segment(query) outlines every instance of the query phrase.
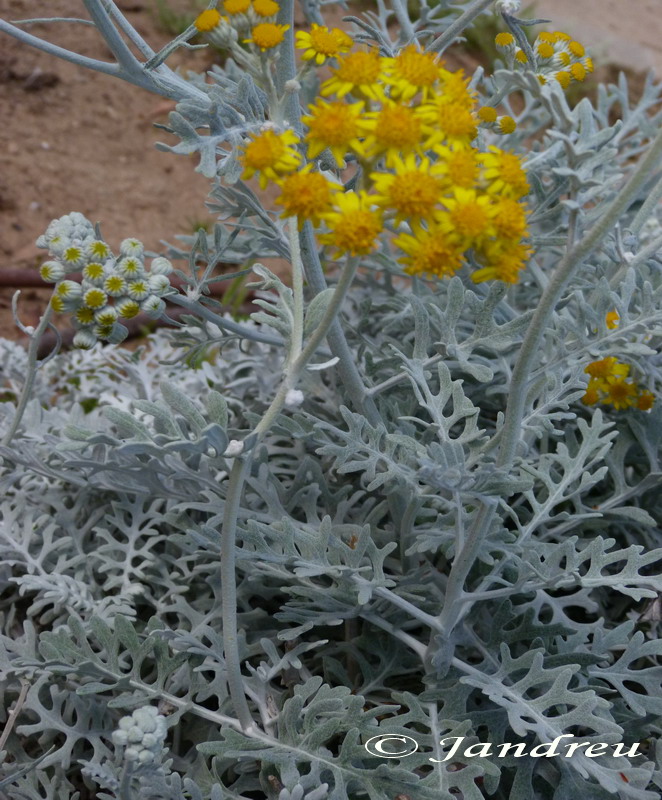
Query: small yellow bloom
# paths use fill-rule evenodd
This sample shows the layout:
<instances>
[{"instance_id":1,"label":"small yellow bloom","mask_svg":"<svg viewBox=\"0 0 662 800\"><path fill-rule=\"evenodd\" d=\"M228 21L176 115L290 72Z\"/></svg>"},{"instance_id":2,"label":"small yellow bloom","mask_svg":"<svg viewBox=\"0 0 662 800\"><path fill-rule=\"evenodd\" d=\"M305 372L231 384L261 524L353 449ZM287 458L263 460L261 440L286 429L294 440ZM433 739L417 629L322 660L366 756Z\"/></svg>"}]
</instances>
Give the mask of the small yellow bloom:
<instances>
[{"instance_id":1,"label":"small yellow bloom","mask_svg":"<svg viewBox=\"0 0 662 800\"><path fill-rule=\"evenodd\" d=\"M479 118L482 122L491 123L496 121L497 117L497 112L495 108L491 106L484 106L478 109L477 114Z\"/></svg>"},{"instance_id":2,"label":"small yellow bloom","mask_svg":"<svg viewBox=\"0 0 662 800\"><path fill-rule=\"evenodd\" d=\"M338 254L345 252L351 255L364 255L374 249L377 238L383 229L380 211L373 209L373 199L364 191L355 192L350 191L337 196L335 209L322 215L331 232L320 236L320 243L331 245L338 249Z\"/></svg>"},{"instance_id":3,"label":"small yellow bloom","mask_svg":"<svg viewBox=\"0 0 662 800\"><path fill-rule=\"evenodd\" d=\"M464 250L474 246L479 238L494 232L492 221L494 213L489 196L485 194L480 194L471 189L454 188L452 197L442 197L442 203L449 212L443 215L443 225L452 241L460 243Z\"/></svg>"},{"instance_id":4,"label":"small yellow bloom","mask_svg":"<svg viewBox=\"0 0 662 800\"><path fill-rule=\"evenodd\" d=\"M511 133L515 131L517 126L515 121L511 116L505 115L498 118L498 128L499 132L503 134L507 134Z\"/></svg>"},{"instance_id":5,"label":"small yellow bloom","mask_svg":"<svg viewBox=\"0 0 662 800\"><path fill-rule=\"evenodd\" d=\"M564 89L567 89L570 84L572 79L572 74L568 71L562 70L555 73L555 77L556 79Z\"/></svg>"},{"instance_id":6,"label":"small yellow bloom","mask_svg":"<svg viewBox=\"0 0 662 800\"><path fill-rule=\"evenodd\" d=\"M245 14L250 7L250 0L225 0L223 8L226 13L231 16L239 14Z\"/></svg>"},{"instance_id":7,"label":"small yellow bloom","mask_svg":"<svg viewBox=\"0 0 662 800\"><path fill-rule=\"evenodd\" d=\"M628 377L630 366L619 362L616 357L607 357L600 360L592 362L584 368L584 372L592 377L605 380L610 377L623 378Z\"/></svg>"},{"instance_id":8,"label":"small yellow bloom","mask_svg":"<svg viewBox=\"0 0 662 800\"><path fill-rule=\"evenodd\" d=\"M312 22L310 33L301 31L296 33L296 48L305 50L301 57L305 61L314 60L317 65L322 65L328 59L349 51L353 45L353 41L349 35L337 28L330 29Z\"/></svg>"},{"instance_id":9,"label":"small yellow bloom","mask_svg":"<svg viewBox=\"0 0 662 800\"><path fill-rule=\"evenodd\" d=\"M606 324L609 329L614 329L618 327L618 323L620 318L617 311L613 310L614 311L609 311L606 315Z\"/></svg>"},{"instance_id":10,"label":"small yellow bloom","mask_svg":"<svg viewBox=\"0 0 662 800\"><path fill-rule=\"evenodd\" d=\"M281 193L275 202L284 208L281 216L286 217L297 216L299 221L299 229L303 226L304 221L311 220L314 225L318 224L322 214L332 209L333 195L340 187L330 182L320 172L312 172L312 165L308 164L301 170L285 177L280 181Z\"/></svg>"},{"instance_id":11,"label":"small yellow bloom","mask_svg":"<svg viewBox=\"0 0 662 800\"><path fill-rule=\"evenodd\" d=\"M252 7L253 10L258 17L264 17L266 18L275 16L278 12L280 8L279 4L273 0L253 0Z\"/></svg>"},{"instance_id":12,"label":"small yellow bloom","mask_svg":"<svg viewBox=\"0 0 662 800\"><path fill-rule=\"evenodd\" d=\"M63 298L57 294L53 294L50 300L50 305L53 310L57 313L63 312L65 304Z\"/></svg>"},{"instance_id":13,"label":"small yellow bloom","mask_svg":"<svg viewBox=\"0 0 662 800\"><path fill-rule=\"evenodd\" d=\"M528 195L530 188L519 157L515 154L504 151L494 146L490 146L487 153L477 155L483 166L483 176L488 183L487 192L518 198Z\"/></svg>"},{"instance_id":14,"label":"small yellow bloom","mask_svg":"<svg viewBox=\"0 0 662 800\"><path fill-rule=\"evenodd\" d=\"M646 411L651 409L654 403L655 399L653 393L648 390L642 390L639 394L637 398L636 405L639 410Z\"/></svg>"},{"instance_id":15,"label":"small yellow bloom","mask_svg":"<svg viewBox=\"0 0 662 800\"><path fill-rule=\"evenodd\" d=\"M411 275L418 275L442 278L452 276L462 267L462 251L450 241L446 232L438 224L433 224L427 229L419 229L415 235L401 234L393 240L393 244L407 255L397 260L401 263L406 264L405 272Z\"/></svg>"},{"instance_id":16,"label":"small yellow bloom","mask_svg":"<svg viewBox=\"0 0 662 800\"><path fill-rule=\"evenodd\" d=\"M607 390L604 402L613 405L616 410L620 410L632 406L636 403L637 389L634 383L625 381L622 377L609 377L607 380Z\"/></svg>"},{"instance_id":17,"label":"small yellow bloom","mask_svg":"<svg viewBox=\"0 0 662 800\"><path fill-rule=\"evenodd\" d=\"M93 324L95 320L95 312L93 308L83 306L74 312L74 317L79 323L84 325Z\"/></svg>"},{"instance_id":18,"label":"small yellow bloom","mask_svg":"<svg viewBox=\"0 0 662 800\"><path fill-rule=\"evenodd\" d=\"M523 49L518 49L515 54L515 58L519 63L526 64L528 63L528 59L526 54Z\"/></svg>"},{"instance_id":19,"label":"small yellow bloom","mask_svg":"<svg viewBox=\"0 0 662 800\"><path fill-rule=\"evenodd\" d=\"M439 158L435 165L440 173L445 173L449 187L473 188L477 183L479 175L479 163L477 158L478 154L475 149L468 147L453 147L438 145L432 148Z\"/></svg>"},{"instance_id":20,"label":"small yellow bloom","mask_svg":"<svg viewBox=\"0 0 662 800\"><path fill-rule=\"evenodd\" d=\"M441 193L443 170L424 157L418 164L416 157L412 154L403 159L399 158L392 163L395 174L377 173L370 174L376 193L373 201L385 210L392 209L396 212L395 221L396 225L405 220L414 225L422 220L430 219L438 208Z\"/></svg>"},{"instance_id":21,"label":"small yellow bloom","mask_svg":"<svg viewBox=\"0 0 662 800\"><path fill-rule=\"evenodd\" d=\"M351 93L364 96L378 101L384 94L382 79L383 60L374 49L368 52L362 51L349 54L340 59L337 67L332 70L332 78L324 82L321 87L320 94L325 97L335 93L340 99Z\"/></svg>"},{"instance_id":22,"label":"small yellow bloom","mask_svg":"<svg viewBox=\"0 0 662 800\"><path fill-rule=\"evenodd\" d=\"M505 239L514 239L519 240L523 238L527 232L526 210L522 204L512 198L506 197L498 198L494 203L495 213L493 219L493 223L497 233L501 237Z\"/></svg>"},{"instance_id":23,"label":"small yellow bloom","mask_svg":"<svg viewBox=\"0 0 662 800\"><path fill-rule=\"evenodd\" d=\"M585 54L585 48L579 42L573 41L568 42L568 48L572 55L576 56L578 58L582 58Z\"/></svg>"},{"instance_id":24,"label":"small yellow bloom","mask_svg":"<svg viewBox=\"0 0 662 800\"><path fill-rule=\"evenodd\" d=\"M536 52L539 57L543 59L549 59L553 57L555 53L555 49L552 45L544 41L539 43L536 47Z\"/></svg>"},{"instance_id":25,"label":"small yellow bloom","mask_svg":"<svg viewBox=\"0 0 662 800\"><path fill-rule=\"evenodd\" d=\"M569 69L573 79L579 82L585 81L586 74L586 70L582 63L578 62L571 64Z\"/></svg>"},{"instance_id":26,"label":"small yellow bloom","mask_svg":"<svg viewBox=\"0 0 662 800\"><path fill-rule=\"evenodd\" d=\"M444 141L453 142L469 145L477 135L477 120L473 113L462 104L455 102L447 102L444 96L436 98L434 103L425 104L420 107L421 116L426 124L425 132L429 135L428 148Z\"/></svg>"},{"instance_id":27,"label":"small yellow bloom","mask_svg":"<svg viewBox=\"0 0 662 800\"><path fill-rule=\"evenodd\" d=\"M363 108L363 102L349 104L343 101L328 102L319 98L316 104L309 106L310 115L302 118L303 123L307 125L309 130L305 138L308 143L308 157L313 158L326 148L330 149L338 166L342 165L345 156L350 149L361 155L364 155L364 148L360 140L362 129L360 123L360 119Z\"/></svg>"},{"instance_id":28,"label":"small yellow bloom","mask_svg":"<svg viewBox=\"0 0 662 800\"><path fill-rule=\"evenodd\" d=\"M472 282L479 283L489 280L498 280L512 284L517 283L520 274L526 265L533 251L526 243L520 243L514 244L510 242L497 240L487 242L477 250L477 258L484 266L471 274Z\"/></svg>"},{"instance_id":29,"label":"small yellow bloom","mask_svg":"<svg viewBox=\"0 0 662 800\"><path fill-rule=\"evenodd\" d=\"M291 27L288 25L280 25L273 23L260 23L251 30L252 38L242 40L247 43L254 43L263 52L268 49L278 46L283 40L285 32Z\"/></svg>"},{"instance_id":30,"label":"small yellow bloom","mask_svg":"<svg viewBox=\"0 0 662 800\"><path fill-rule=\"evenodd\" d=\"M367 134L364 141L364 146L369 158L385 153L387 166L391 167L393 160L403 154L422 150L422 123L419 115L415 109L389 99L384 99L381 110L366 113L362 120L362 130Z\"/></svg>"},{"instance_id":31,"label":"small yellow bloom","mask_svg":"<svg viewBox=\"0 0 662 800\"><path fill-rule=\"evenodd\" d=\"M241 161L245 168L241 178L246 180L252 177L255 173L259 173L259 181L261 189L265 189L269 181L275 181L283 174L297 169L303 159L295 147L299 140L297 135L291 129L278 133L272 130L267 130L257 134L253 134L250 140L244 147Z\"/></svg>"},{"instance_id":32,"label":"small yellow bloom","mask_svg":"<svg viewBox=\"0 0 662 800\"><path fill-rule=\"evenodd\" d=\"M208 32L217 27L220 21L221 17L220 13L215 9L208 9L204 11L195 19L194 24L198 31L203 32Z\"/></svg>"},{"instance_id":33,"label":"small yellow bloom","mask_svg":"<svg viewBox=\"0 0 662 800\"><path fill-rule=\"evenodd\" d=\"M506 32L501 32L496 35L495 39L495 43L498 48L508 48L512 47L515 43L515 38L512 33Z\"/></svg>"},{"instance_id":34,"label":"small yellow bloom","mask_svg":"<svg viewBox=\"0 0 662 800\"><path fill-rule=\"evenodd\" d=\"M441 76L441 68L439 60L434 54L421 52L415 44L410 44L398 53L395 58L385 60L386 71L387 75L386 79L391 87L391 97L398 97L404 102L410 100L421 90L424 100L433 86Z\"/></svg>"},{"instance_id":35,"label":"small yellow bloom","mask_svg":"<svg viewBox=\"0 0 662 800\"><path fill-rule=\"evenodd\" d=\"M603 382L592 378L589 382L587 389L581 400L582 403L586 405L594 405L600 401L601 397L601 391L603 387L602 383Z\"/></svg>"}]
</instances>

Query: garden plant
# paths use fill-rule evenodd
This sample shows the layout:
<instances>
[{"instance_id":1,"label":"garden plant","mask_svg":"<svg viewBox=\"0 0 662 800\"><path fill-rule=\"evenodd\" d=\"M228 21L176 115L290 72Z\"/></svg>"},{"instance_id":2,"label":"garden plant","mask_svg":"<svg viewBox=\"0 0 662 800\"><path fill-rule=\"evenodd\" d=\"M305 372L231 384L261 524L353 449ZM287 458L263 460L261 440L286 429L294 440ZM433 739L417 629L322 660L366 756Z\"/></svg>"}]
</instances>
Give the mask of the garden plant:
<instances>
[{"instance_id":1,"label":"garden plant","mask_svg":"<svg viewBox=\"0 0 662 800\"><path fill-rule=\"evenodd\" d=\"M0 34L177 102L158 147L185 156L209 181L214 228L147 253L139 217L121 242L105 241L102 222L63 208L39 239L41 276L54 292L36 328L23 325L18 297L13 311L29 345L0 340L0 796L16 800L578 800L656 800L662 789L661 515L662 377L662 86L651 75L635 100L624 77L571 104L567 90L585 85L595 67L583 44L554 24L554 2L537 2L538 19L522 18L519 0L377 0L327 20L336 3L314 0L231 0L211 3L163 49L155 53L113 0L82 0L83 19L39 19L57 25L93 25L115 60L87 58L29 33L33 21L0 20ZM488 68L458 69L447 49L487 17L496 21L498 59ZM247 280L257 310L243 318L227 313L210 286ZM175 49L213 47L222 62L203 74L183 74L167 65ZM141 314L167 322L134 349L123 347L128 320ZM74 346L38 359L43 336L64 321L75 328Z\"/></svg>"}]
</instances>

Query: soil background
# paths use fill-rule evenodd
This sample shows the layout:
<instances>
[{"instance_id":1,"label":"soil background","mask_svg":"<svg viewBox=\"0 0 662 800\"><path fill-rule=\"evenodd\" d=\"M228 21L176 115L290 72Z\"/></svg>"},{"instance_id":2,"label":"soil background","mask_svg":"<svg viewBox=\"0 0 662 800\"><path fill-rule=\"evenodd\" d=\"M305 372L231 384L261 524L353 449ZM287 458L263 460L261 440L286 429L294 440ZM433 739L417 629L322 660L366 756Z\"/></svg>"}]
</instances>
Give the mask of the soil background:
<instances>
[{"instance_id":1,"label":"soil background","mask_svg":"<svg viewBox=\"0 0 662 800\"><path fill-rule=\"evenodd\" d=\"M205 204L210 182L194 171L198 160L157 150L153 145L158 141L177 143L166 132L154 129L154 123L166 123L174 104L117 79L78 67L29 47L0 32L0 270L28 268L36 270L45 255L33 243L52 219L75 210L101 223L104 236L114 247L128 235L141 239L149 250L164 251L164 241L175 242L174 233L191 234L202 225L214 225ZM534 5L537 17L553 17L553 28L567 29L592 50L598 63L622 64L639 70L654 67L662 75L662 24L659 0L592 0L538 0ZM112 60L112 56L94 28L79 23L30 24L26 31L94 59ZM0 17L8 21L44 14L51 16L86 16L81 0L0 0ZM172 38L164 29L155 11L157 0L118 0L118 5L141 35L157 50ZM179 51L168 59L169 66L203 73L216 57L212 50ZM20 306L23 323L35 326L51 291L47 289L23 289ZM24 338L14 326L10 311L11 288L0 288L0 337ZM324 10L331 24L338 24L348 12L330 5ZM192 0L169 0L169 6L180 13L191 7ZM471 67L471 56L455 51L455 60ZM361 5L364 10L374 4L364 0Z\"/></svg>"}]
</instances>

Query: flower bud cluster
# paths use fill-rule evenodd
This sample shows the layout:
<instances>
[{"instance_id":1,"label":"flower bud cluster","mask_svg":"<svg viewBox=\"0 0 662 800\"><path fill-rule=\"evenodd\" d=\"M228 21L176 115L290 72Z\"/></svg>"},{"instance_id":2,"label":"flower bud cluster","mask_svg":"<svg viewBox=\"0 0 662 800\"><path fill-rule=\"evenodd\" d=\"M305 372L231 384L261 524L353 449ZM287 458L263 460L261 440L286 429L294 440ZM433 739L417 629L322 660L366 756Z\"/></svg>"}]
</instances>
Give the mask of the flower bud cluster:
<instances>
[{"instance_id":1,"label":"flower bud cluster","mask_svg":"<svg viewBox=\"0 0 662 800\"><path fill-rule=\"evenodd\" d=\"M162 296L170 290L169 274L173 271L171 262L161 257L154 258L149 269L145 265L143 244L137 239L127 238L120 244L119 255L115 256L106 242L97 237L94 227L81 213L74 212L51 222L44 235L37 240L37 246L48 250L51 258L41 265L40 274L44 281L55 284L50 306L58 313L69 313L77 332L74 338L74 346L89 350L99 339L116 344L122 342L129 332L120 320L132 318L142 311L152 318L159 318L166 308ZM71 274L82 272L82 281L71 280Z\"/></svg>"},{"instance_id":2,"label":"flower bud cluster","mask_svg":"<svg viewBox=\"0 0 662 800\"><path fill-rule=\"evenodd\" d=\"M586 53L584 46L573 39L569 34L559 31L540 33L531 47L536 63L531 65L524 50L518 47L514 36L508 32L499 33L495 39L496 47L505 54L510 68L526 67L534 69L541 84L556 80L565 90L574 82L583 82L594 69L593 60Z\"/></svg>"},{"instance_id":3,"label":"flower bud cluster","mask_svg":"<svg viewBox=\"0 0 662 800\"><path fill-rule=\"evenodd\" d=\"M157 708L153 706L145 706L135 710L130 716L123 717L118 724L118 729L112 733L112 740L115 745L125 747L124 758L142 765L151 764L160 760L164 750L163 746L167 735L166 717L158 714Z\"/></svg>"}]
</instances>

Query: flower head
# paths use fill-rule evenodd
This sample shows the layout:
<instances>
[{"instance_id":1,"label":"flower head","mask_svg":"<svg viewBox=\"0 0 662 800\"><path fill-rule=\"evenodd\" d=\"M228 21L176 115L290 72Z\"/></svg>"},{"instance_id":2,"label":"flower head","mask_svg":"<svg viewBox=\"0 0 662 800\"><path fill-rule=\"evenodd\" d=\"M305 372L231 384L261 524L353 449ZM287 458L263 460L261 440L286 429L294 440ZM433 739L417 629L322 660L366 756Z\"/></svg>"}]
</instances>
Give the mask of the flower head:
<instances>
[{"instance_id":1,"label":"flower head","mask_svg":"<svg viewBox=\"0 0 662 800\"><path fill-rule=\"evenodd\" d=\"M274 130L268 129L260 133L252 135L249 141L244 145L243 154L241 160L245 168L242 176L244 180L251 178L254 174L259 173L259 182L262 189L266 188L268 181L275 181L279 176L297 169L301 161L301 156L296 149L296 145L299 140L296 134L289 129L277 134Z\"/></svg>"},{"instance_id":2,"label":"flower head","mask_svg":"<svg viewBox=\"0 0 662 800\"><path fill-rule=\"evenodd\" d=\"M415 223L432 217L438 207L442 184L442 174L438 167L424 157L419 163L414 155L409 155L405 159L397 158L392 165L396 174L374 173L370 176L373 181L376 192L374 202L385 209L393 209L396 213L395 220L397 224L405 220Z\"/></svg>"},{"instance_id":3,"label":"flower head","mask_svg":"<svg viewBox=\"0 0 662 800\"><path fill-rule=\"evenodd\" d=\"M337 67L332 70L333 77L323 83L320 92L324 97L335 93L340 99L351 92L355 94L378 100L383 96L383 85L380 79L383 71L383 61L375 50L351 53L341 58Z\"/></svg>"},{"instance_id":4,"label":"flower head","mask_svg":"<svg viewBox=\"0 0 662 800\"><path fill-rule=\"evenodd\" d=\"M422 150L422 122L415 109L389 99L384 99L381 109L366 113L363 117L362 124L363 131L367 134L364 141L364 146L369 157L373 158L383 153L386 157L387 166L392 166L393 159L403 154Z\"/></svg>"},{"instance_id":5,"label":"flower head","mask_svg":"<svg viewBox=\"0 0 662 800\"><path fill-rule=\"evenodd\" d=\"M273 48L279 45L283 40L285 32L291 27L288 25L281 25L273 23L261 23L252 28L251 34L251 38L244 39L244 42L253 43L263 51Z\"/></svg>"},{"instance_id":6,"label":"flower head","mask_svg":"<svg viewBox=\"0 0 662 800\"><path fill-rule=\"evenodd\" d=\"M382 229L381 213L377 210L372 208L374 201L365 191L355 192L351 191L337 196L334 210L326 213L323 217L330 231L319 238L321 242L336 247L340 253L345 252L351 255L360 255L369 253L374 247L378 236Z\"/></svg>"},{"instance_id":7,"label":"flower head","mask_svg":"<svg viewBox=\"0 0 662 800\"><path fill-rule=\"evenodd\" d=\"M433 224L427 229L418 229L414 235L406 234L401 234L393 240L394 244L407 255L397 260L407 265L405 270L408 274L442 278L453 276L462 265L462 252L455 244L451 242L446 232L439 225Z\"/></svg>"},{"instance_id":8,"label":"flower head","mask_svg":"<svg viewBox=\"0 0 662 800\"><path fill-rule=\"evenodd\" d=\"M273 0L253 0L252 9L257 16L266 18L275 16L278 12L280 8L279 4Z\"/></svg>"},{"instance_id":9,"label":"flower head","mask_svg":"<svg viewBox=\"0 0 662 800\"><path fill-rule=\"evenodd\" d=\"M220 13L215 9L208 9L204 11L195 19L194 24L198 31L203 32L207 32L212 30L219 24L221 17Z\"/></svg>"},{"instance_id":10,"label":"flower head","mask_svg":"<svg viewBox=\"0 0 662 800\"><path fill-rule=\"evenodd\" d=\"M415 44L411 44L400 51L396 57L386 61L387 81L390 86L390 96L405 102L411 99L420 92L425 100L432 88L441 76L441 66L438 58L434 54L421 52Z\"/></svg>"},{"instance_id":11,"label":"flower head","mask_svg":"<svg viewBox=\"0 0 662 800\"><path fill-rule=\"evenodd\" d=\"M320 216L332 208L333 193L339 189L338 185L332 183L319 172L312 172L312 165L308 164L302 170L286 176L280 181L281 193L275 200L283 209L282 216L286 217L297 216L300 228L305 220L310 220L315 224L319 223Z\"/></svg>"},{"instance_id":12,"label":"flower head","mask_svg":"<svg viewBox=\"0 0 662 800\"><path fill-rule=\"evenodd\" d=\"M308 158L313 158L326 148L330 149L338 165L342 165L346 153L351 149L362 155L364 150L359 138L362 131L359 120L363 107L363 102L349 103L342 101L328 102L319 98L317 103L309 107L310 115L302 118L303 123L308 126L309 131L305 138L308 143Z\"/></svg>"},{"instance_id":13,"label":"flower head","mask_svg":"<svg viewBox=\"0 0 662 800\"><path fill-rule=\"evenodd\" d=\"M301 58L305 61L314 60L317 65L324 64L327 59L339 56L340 54L348 52L353 47L353 41L349 35L337 28L330 29L312 22L311 28L309 32L300 31L295 34L296 48L304 50Z\"/></svg>"}]
</instances>

